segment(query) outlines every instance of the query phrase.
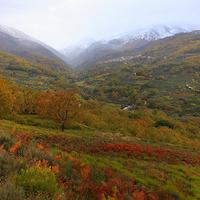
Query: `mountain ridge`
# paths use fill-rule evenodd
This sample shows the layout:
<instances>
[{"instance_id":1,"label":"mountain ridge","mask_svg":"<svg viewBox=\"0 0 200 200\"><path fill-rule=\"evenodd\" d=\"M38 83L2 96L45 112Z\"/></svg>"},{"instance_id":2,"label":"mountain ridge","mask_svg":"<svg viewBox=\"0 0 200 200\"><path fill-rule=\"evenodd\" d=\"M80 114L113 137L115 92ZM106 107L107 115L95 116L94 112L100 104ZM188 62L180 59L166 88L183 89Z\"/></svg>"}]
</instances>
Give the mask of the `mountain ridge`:
<instances>
[{"instance_id":1,"label":"mountain ridge","mask_svg":"<svg viewBox=\"0 0 200 200\"><path fill-rule=\"evenodd\" d=\"M79 47L83 44L76 45L74 46L70 46L70 52L68 51L67 53L67 48L65 48L65 52L62 53L67 56L70 55L72 59L70 61L73 66L79 66L83 63L87 62L87 60L93 57L98 50L99 49L107 51L108 50L110 54L110 50L116 51L121 51L139 48L153 41L154 41L168 37L174 36L176 34L181 33L185 33L200 29L200 26L185 25L179 26L172 25L168 26L164 25L158 25L148 28L142 29L135 31L131 31L111 37L107 39L104 39L96 41L89 46L87 46L83 51L83 47ZM89 63L92 64L96 64L94 63Z\"/></svg>"},{"instance_id":2,"label":"mountain ridge","mask_svg":"<svg viewBox=\"0 0 200 200\"><path fill-rule=\"evenodd\" d=\"M59 61L60 62L69 66L68 61L68 59L62 54L58 51L44 43L16 29L3 25L0 24L0 28L1 38L5 40L0 42L0 44L3 44L3 46L1 45L1 50L3 50L9 53L13 53L15 55L14 51L15 52L20 50L21 51L33 51L33 52L37 51L47 57L51 59L54 59ZM8 41L9 40L7 44L6 45L6 41L5 39L6 37ZM23 57L18 54L16 55L21 57ZM11 49L13 47L16 49ZM9 46L6 48L7 45Z\"/></svg>"}]
</instances>

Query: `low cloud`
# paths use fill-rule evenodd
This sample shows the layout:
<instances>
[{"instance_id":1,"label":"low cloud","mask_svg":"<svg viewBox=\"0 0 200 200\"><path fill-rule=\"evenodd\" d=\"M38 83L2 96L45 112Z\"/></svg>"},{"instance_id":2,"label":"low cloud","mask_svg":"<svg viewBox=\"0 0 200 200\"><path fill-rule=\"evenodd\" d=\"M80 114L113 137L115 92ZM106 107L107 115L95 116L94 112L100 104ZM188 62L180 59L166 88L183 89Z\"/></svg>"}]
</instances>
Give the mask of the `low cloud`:
<instances>
[{"instance_id":1,"label":"low cloud","mask_svg":"<svg viewBox=\"0 0 200 200\"><path fill-rule=\"evenodd\" d=\"M156 24L175 24L179 23L196 24L200 24L200 11L199 13L200 4L200 0L170 0L166 1L154 0L151 1L147 0L99 0L32 0L29 1L25 0L0 0L0 24L11 26L47 43L55 48L59 49L84 37L89 36L97 40L106 37L133 29L137 29Z\"/></svg>"}]
</instances>

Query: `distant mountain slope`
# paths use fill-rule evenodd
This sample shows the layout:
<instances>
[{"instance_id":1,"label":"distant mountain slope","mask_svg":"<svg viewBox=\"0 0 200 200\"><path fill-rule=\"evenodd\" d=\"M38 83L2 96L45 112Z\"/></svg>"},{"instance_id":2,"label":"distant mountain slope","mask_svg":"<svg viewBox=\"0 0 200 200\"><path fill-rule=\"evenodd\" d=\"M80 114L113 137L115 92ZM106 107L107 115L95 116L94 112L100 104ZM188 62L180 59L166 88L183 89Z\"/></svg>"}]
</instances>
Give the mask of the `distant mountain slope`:
<instances>
[{"instance_id":1,"label":"distant mountain slope","mask_svg":"<svg viewBox=\"0 0 200 200\"><path fill-rule=\"evenodd\" d=\"M46 57L45 57L37 62L33 62L5 52L0 50L0 74L4 79L8 77L10 81L19 84L24 87L27 86L37 89L42 90L49 90L49 88L54 87L66 88L69 84L68 80L73 75L70 68L69 68L65 65L55 60L52 60Z\"/></svg>"},{"instance_id":2,"label":"distant mountain slope","mask_svg":"<svg viewBox=\"0 0 200 200\"><path fill-rule=\"evenodd\" d=\"M162 56L166 56L167 58L176 59L179 57L182 57L186 55L190 56L193 54L200 54L200 31L193 31L189 33L183 33L177 34L171 37L165 38L161 40L156 41L151 43L143 49L143 52L145 52L145 55L150 56L155 56L157 57Z\"/></svg>"},{"instance_id":3,"label":"distant mountain slope","mask_svg":"<svg viewBox=\"0 0 200 200\"><path fill-rule=\"evenodd\" d=\"M71 45L61 50L61 53L65 54L64 55L72 60L79 55L86 49L91 45L96 42L93 38L88 37L83 39L77 43L73 45Z\"/></svg>"},{"instance_id":4,"label":"distant mountain slope","mask_svg":"<svg viewBox=\"0 0 200 200\"><path fill-rule=\"evenodd\" d=\"M14 28L3 25L0 24L0 31L9 35L15 38L26 40L37 42L39 42L39 41L33 38L26 34L21 31L14 29Z\"/></svg>"},{"instance_id":5,"label":"distant mountain slope","mask_svg":"<svg viewBox=\"0 0 200 200\"><path fill-rule=\"evenodd\" d=\"M0 49L6 52L19 56L23 58L31 56L33 52L36 53L40 53L49 58L52 59L56 60L63 63L64 64L68 65L67 61L69 60L62 54L56 50L40 41L33 38L24 33L13 28L2 25L0 25Z\"/></svg>"},{"instance_id":6,"label":"distant mountain slope","mask_svg":"<svg viewBox=\"0 0 200 200\"><path fill-rule=\"evenodd\" d=\"M112 53L116 54L117 52L133 50L139 48L152 42L161 39L173 36L176 34L181 33L187 33L196 30L200 30L200 27L194 26L190 26L186 25L182 26L170 26L158 25L153 27L136 31L130 31L126 33L115 36L106 40L95 41L89 46L85 46L85 50L83 45L77 46L79 45L73 46L75 47L66 48L64 54L69 56L72 60L70 61L73 66L77 66L82 69L82 66L86 67L86 63L91 64L95 64L96 61L101 61L104 57L101 55L107 56L107 55ZM69 52L68 50L70 50L70 54ZM97 53L100 52L102 53Z\"/></svg>"}]
</instances>

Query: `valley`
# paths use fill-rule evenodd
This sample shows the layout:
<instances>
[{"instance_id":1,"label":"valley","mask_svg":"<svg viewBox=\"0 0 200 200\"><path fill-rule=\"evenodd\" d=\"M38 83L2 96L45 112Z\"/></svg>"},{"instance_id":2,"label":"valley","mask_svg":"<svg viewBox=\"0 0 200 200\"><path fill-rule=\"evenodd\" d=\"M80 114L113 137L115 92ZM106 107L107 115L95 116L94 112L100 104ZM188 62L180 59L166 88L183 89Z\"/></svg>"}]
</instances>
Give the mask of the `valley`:
<instances>
[{"instance_id":1,"label":"valley","mask_svg":"<svg viewBox=\"0 0 200 200\"><path fill-rule=\"evenodd\" d=\"M53 54L54 50L37 41L27 42L28 38L16 31L14 36L8 31L3 33L0 26L0 160L1 164L0 175L0 199L51 199L60 200L64 199L107 200L135 200L200 199L200 159L199 155L200 151L200 35L199 30L171 28L164 26L158 26L149 32L143 30L141 36L126 34L127 42L121 36L108 41L96 41L90 38L80 52L76 49L78 55L70 58L59 53ZM69 61L74 59L79 64L72 68ZM139 38L137 45L130 42ZM21 39L16 39L16 33Z\"/></svg>"}]
</instances>

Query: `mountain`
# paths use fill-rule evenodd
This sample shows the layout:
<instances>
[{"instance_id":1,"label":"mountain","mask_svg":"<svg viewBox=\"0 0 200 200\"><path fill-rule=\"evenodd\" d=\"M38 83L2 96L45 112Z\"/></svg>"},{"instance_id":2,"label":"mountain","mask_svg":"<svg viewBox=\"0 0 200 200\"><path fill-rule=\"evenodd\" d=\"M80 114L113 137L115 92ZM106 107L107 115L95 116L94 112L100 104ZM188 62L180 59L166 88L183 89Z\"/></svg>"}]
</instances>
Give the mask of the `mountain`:
<instances>
[{"instance_id":1,"label":"mountain","mask_svg":"<svg viewBox=\"0 0 200 200\"><path fill-rule=\"evenodd\" d=\"M40 41L31 37L28 35L20 31L8 26L0 25L0 49L8 53L10 53L23 58L27 57L31 57L34 53L41 54L51 59L56 60L63 63L64 64L68 65L68 59L62 54L56 50Z\"/></svg>"},{"instance_id":2,"label":"mountain","mask_svg":"<svg viewBox=\"0 0 200 200\"><path fill-rule=\"evenodd\" d=\"M192 115L199 116L200 110L200 101L198 97L200 93L200 86L199 82L200 78L200 30L187 33L180 33L170 37L168 37L154 41L133 51L132 50L125 52L131 56L116 55L116 59L107 59L106 62L99 62L86 68L82 63L82 68L77 75L76 79L80 88L81 96L85 99L95 99L109 103L114 102L122 105L121 108L123 108L127 105L135 105L141 106L146 104L147 107L152 108L163 109L167 113L176 114L173 116Z\"/></svg>"},{"instance_id":3,"label":"mountain","mask_svg":"<svg viewBox=\"0 0 200 200\"><path fill-rule=\"evenodd\" d=\"M169 26L161 25L157 25L149 28L143 29L136 31L131 31L125 34L121 35L118 36L118 41L119 39L124 42L122 43L115 48L117 48L121 50L135 48L142 46L147 43L161 39L172 36L179 33L185 33L200 29L200 27L188 25L180 26ZM137 41L145 41L144 43L140 43Z\"/></svg>"},{"instance_id":4,"label":"mountain","mask_svg":"<svg viewBox=\"0 0 200 200\"><path fill-rule=\"evenodd\" d=\"M136 31L130 31L124 34L117 36L115 36L122 39L126 42L130 41L132 39L144 39L148 41L154 41L160 39L161 39L172 36L178 33L190 32L199 28L200 27L194 26L185 25L183 26L169 26L161 25L157 25L152 27L138 30Z\"/></svg>"},{"instance_id":5,"label":"mountain","mask_svg":"<svg viewBox=\"0 0 200 200\"><path fill-rule=\"evenodd\" d=\"M67 48L62 53L70 58L71 58L70 63L74 66L78 66L79 68L86 67L90 65L100 61L110 54L115 54L122 51L133 50L148 44L154 41L168 37L174 36L175 34L182 33L187 33L196 30L200 30L200 27L196 26L187 25L177 26L173 26L157 25L152 27L138 30L134 30L103 40L95 41L89 45L84 46L80 44L79 45L71 46Z\"/></svg>"},{"instance_id":6,"label":"mountain","mask_svg":"<svg viewBox=\"0 0 200 200\"><path fill-rule=\"evenodd\" d=\"M61 49L61 53L65 54L64 55L72 60L78 56L86 49L91 45L97 41L92 38L88 37L87 37L83 39L73 45L71 45L62 50Z\"/></svg>"}]
</instances>

